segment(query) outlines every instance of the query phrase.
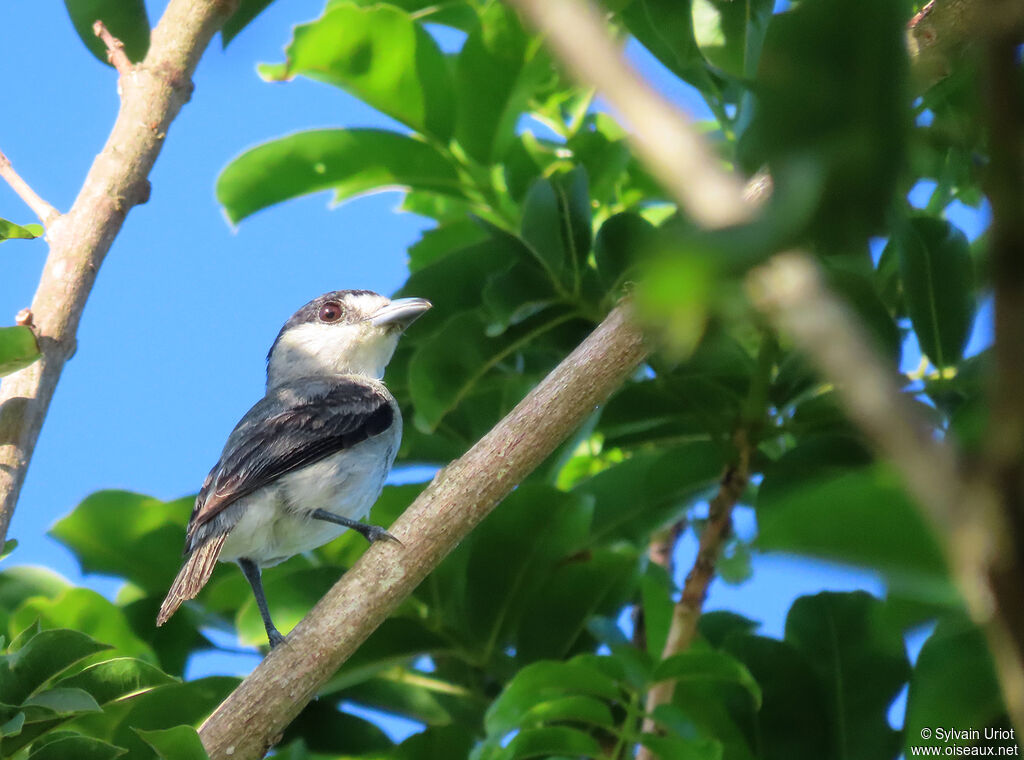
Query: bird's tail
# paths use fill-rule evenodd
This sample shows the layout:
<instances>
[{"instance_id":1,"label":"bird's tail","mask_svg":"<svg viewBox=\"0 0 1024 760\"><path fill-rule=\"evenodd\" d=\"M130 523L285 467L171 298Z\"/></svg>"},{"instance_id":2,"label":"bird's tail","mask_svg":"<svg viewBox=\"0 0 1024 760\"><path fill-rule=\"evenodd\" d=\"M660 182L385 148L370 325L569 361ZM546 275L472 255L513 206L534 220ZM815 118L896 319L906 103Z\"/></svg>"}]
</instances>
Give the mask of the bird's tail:
<instances>
[{"instance_id":1,"label":"bird's tail","mask_svg":"<svg viewBox=\"0 0 1024 760\"><path fill-rule=\"evenodd\" d=\"M194 598L208 581L214 570L224 542L226 538L226 533L212 538L194 550L176 577L158 613L156 624L160 626L167 622L184 601Z\"/></svg>"}]
</instances>

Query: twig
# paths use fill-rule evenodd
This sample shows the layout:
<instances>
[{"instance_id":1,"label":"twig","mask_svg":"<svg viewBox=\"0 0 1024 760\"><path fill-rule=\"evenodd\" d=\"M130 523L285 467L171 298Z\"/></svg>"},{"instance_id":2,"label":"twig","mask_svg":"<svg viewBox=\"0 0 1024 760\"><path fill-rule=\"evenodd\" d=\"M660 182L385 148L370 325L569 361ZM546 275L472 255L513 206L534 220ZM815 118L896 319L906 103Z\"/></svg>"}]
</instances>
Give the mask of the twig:
<instances>
[{"instance_id":1,"label":"twig","mask_svg":"<svg viewBox=\"0 0 1024 760\"><path fill-rule=\"evenodd\" d=\"M620 50L608 36L602 17L592 4L583 0L507 0L509 4L521 9L548 38L547 42L582 83L595 86L631 127L630 140L646 167L694 219L705 227L718 228L745 221L753 210L744 202L739 178L723 169L722 164L682 112L656 92L624 59Z\"/></svg>"},{"instance_id":2,"label":"twig","mask_svg":"<svg viewBox=\"0 0 1024 760\"><path fill-rule=\"evenodd\" d=\"M54 207L39 196L15 171L8 157L0 150L0 176L4 179L40 220L47 229L53 221L60 217L60 213Z\"/></svg>"},{"instance_id":3,"label":"twig","mask_svg":"<svg viewBox=\"0 0 1024 760\"><path fill-rule=\"evenodd\" d=\"M93 25L93 32L104 44L107 50L107 59L122 76L127 76L135 68L125 52L124 45L121 40L113 36L101 20L96 20Z\"/></svg>"},{"instance_id":4,"label":"twig","mask_svg":"<svg viewBox=\"0 0 1024 760\"><path fill-rule=\"evenodd\" d=\"M399 604L492 509L634 371L646 355L642 334L632 322L629 305L620 305L511 412L461 458L444 469L389 530L404 542L404 546L381 542L372 546L294 629L283 646L275 648L242 684L221 704L200 729L200 736L212 760L251 760L262 757L318 689Z\"/></svg>"},{"instance_id":5,"label":"twig","mask_svg":"<svg viewBox=\"0 0 1024 760\"><path fill-rule=\"evenodd\" d=\"M97 273L130 208L148 199L149 185L147 177L161 149L168 127L190 95L192 74L208 42L237 6L237 0L171 0L152 35L149 52L124 88L120 112L105 146L96 158L70 211L55 221L47 232L50 249L31 307L43 356L29 367L6 377L0 387L0 543L6 534L41 426L66 360L75 349L77 327Z\"/></svg>"},{"instance_id":6,"label":"twig","mask_svg":"<svg viewBox=\"0 0 1024 760\"><path fill-rule=\"evenodd\" d=\"M740 429L735 438L737 453L735 462L726 467L719 484L719 489L709 503L708 519L701 537L694 563L686 578L680 599L673 607L673 615L662 655L663 660L688 650L696 635L698 623L718 559L732 531L732 513L746 487L749 477L751 446L744 431ZM647 695L643 733L657 731L657 724L651 716L657 707L671 702L677 683L673 678L653 685ZM636 760L654 760L654 755L646 746L640 746Z\"/></svg>"},{"instance_id":7,"label":"twig","mask_svg":"<svg viewBox=\"0 0 1024 760\"><path fill-rule=\"evenodd\" d=\"M648 545L648 558L650 562L663 568L670 579L674 576L674 568L673 555L678 542L687 524L687 520L683 518L660 530L653 533ZM646 637L646 623L643 605L639 603L634 606L632 617L633 627L632 643L639 649L645 650L647 646Z\"/></svg>"}]
</instances>

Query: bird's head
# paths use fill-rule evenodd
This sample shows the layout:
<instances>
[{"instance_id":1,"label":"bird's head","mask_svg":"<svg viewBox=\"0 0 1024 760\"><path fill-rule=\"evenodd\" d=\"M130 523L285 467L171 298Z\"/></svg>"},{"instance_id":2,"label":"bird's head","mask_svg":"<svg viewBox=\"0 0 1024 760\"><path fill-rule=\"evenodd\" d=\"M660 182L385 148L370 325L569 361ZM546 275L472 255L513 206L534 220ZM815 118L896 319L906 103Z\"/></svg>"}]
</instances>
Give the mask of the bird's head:
<instances>
[{"instance_id":1,"label":"bird's head","mask_svg":"<svg viewBox=\"0 0 1024 760\"><path fill-rule=\"evenodd\" d=\"M381 378L403 330L431 307L431 302L421 298L404 298L392 300L369 290L342 290L327 293L311 301L301 308L284 324L268 354L268 389L301 377L350 374Z\"/></svg>"}]
</instances>

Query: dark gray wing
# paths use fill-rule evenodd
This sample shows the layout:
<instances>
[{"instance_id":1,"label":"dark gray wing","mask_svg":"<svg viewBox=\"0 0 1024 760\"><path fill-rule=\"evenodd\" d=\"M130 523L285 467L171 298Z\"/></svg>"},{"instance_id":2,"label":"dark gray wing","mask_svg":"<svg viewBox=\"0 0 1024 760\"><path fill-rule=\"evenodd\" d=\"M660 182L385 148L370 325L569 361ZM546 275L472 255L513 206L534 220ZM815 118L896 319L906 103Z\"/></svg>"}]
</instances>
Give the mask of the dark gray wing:
<instances>
[{"instance_id":1,"label":"dark gray wing","mask_svg":"<svg viewBox=\"0 0 1024 760\"><path fill-rule=\"evenodd\" d=\"M394 423L394 414L388 394L377 386L346 379L341 381L306 381L300 384L286 384L271 392L245 415L230 436L219 461L207 477L197 498L188 527L186 551L190 550L196 531L231 504L286 474L353 446L385 431Z\"/></svg>"}]
</instances>

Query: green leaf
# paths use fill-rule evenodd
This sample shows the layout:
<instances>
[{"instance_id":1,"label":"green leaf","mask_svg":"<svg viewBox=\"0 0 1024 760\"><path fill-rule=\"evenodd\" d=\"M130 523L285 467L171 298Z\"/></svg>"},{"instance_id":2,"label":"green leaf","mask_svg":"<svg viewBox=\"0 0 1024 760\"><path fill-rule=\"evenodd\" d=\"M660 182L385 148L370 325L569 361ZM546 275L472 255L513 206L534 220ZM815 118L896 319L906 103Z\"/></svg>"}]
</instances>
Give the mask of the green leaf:
<instances>
[{"instance_id":1,"label":"green leaf","mask_svg":"<svg viewBox=\"0 0 1024 760\"><path fill-rule=\"evenodd\" d=\"M962 731L981 727L1006 724L1005 710L991 655L983 633L966 619L952 618L941 621L921 649L910 681L904 729L906 756L911 757L910 747L925 744L921 739L923 728L934 729L938 727Z\"/></svg>"},{"instance_id":2,"label":"green leaf","mask_svg":"<svg viewBox=\"0 0 1024 760\"><path fill-rule=\"evenodd\" d=\"M85 712L100 712L101 708L94 698L87 692L79 688L71 687L54 687L31 696L22 703L22 707L41 707L50 710L59 715L68 715Z\"/></svg>"},{"instance_id":3,"label":"green leaf","mask_svg":"<svg viewBox=\"0 0 1024 760\"><path fill-rule=\"evenodd\" d=\"M101 20L112 35L124 44L125 52L130 60L137 63L144 58L149 46L150 27L143 0L65 0L65 5L75 29L82 41L93 55L102 62L109 65L105 44L94 34L93 25L95 21Z\"/></svg>"},{"instance_id":4,"label":"green leaf","mask_svg":"<svg viewBox=\"0 0 1024 760\"><path fill-rule=\"evenodd\" d=\"M502 736L522 725L523 720L537 704L563 698L567 696L589 696L611 701L619 699L620 693L615 681L597 669L577 662L570 663L545 661L526 666L516 673L486 712L485 727L490 736Z\"/></svg>"},{"instance_id":5,"label":"green leaf","mask_svg":"<svg viewBox=\"0 0 1024 760\"><path fill-rule=\"evenodd\" d=\"M487 337L487 324L479 311L464 312L447 321L440 330L419 343L409 365L409 390L415 409L415 425L424 432L434 431L443 418L464 399L500 364L528 347L541 336L576 317L573 312L548 310L493 337Z\"/></svg>"},{"instance_id":6,"label":"green leaf","mask_svg":"<svg viewBox=\"0 0 1024 760\"><path fill-rule=\"evenodd\" d=\"M606 220L599 229L594 242L594 255L597 271L603 285L609 290L628 277L634 266L648 257L656 235L656 228L640 215L632 212L624 212L613 216Z\"/></svg>"},{"instance_id":7,"label":"green leaf","mask_svg":"<svg viewBox=\"0 0 1024 760\"><path fill-rule=\"evenodd\" d=\"M482 9L479 25L471 31L455 60L455 83L459 108L455 134L458 141L468 154L484 165L488 165L505 152L514 137L517 120L527 103L531 88L523 80L529 80L527 64L529 41L515 13L501 4L494 4ZM531 52L536 50L537 45L529 45Z\"/></svg>"},{"instance_id":8,"label":"green leaf","mask_svg":"<svg viewBox=\"0 0 1024 760\"><path fill-rule=\"evenodd\" d=\"M337 202L377 189L405 187L460 196L460 187L454 166L434 148L422 141L386 130L368 129L324 129L302 132L268 142L244 153L228 164L217 179L216 193L231 222L236 223L259 210L283 201L319 191L334 189Z\"/></svg>"},{"instance_id":9,"label":"green leaf","mask_svg":"<svg viewBox=\"0 0 1024 760\"><path fill-rule=\"evenodd\" d=\"M890 705L911 673L901 631L886 621L881 601L864 592L844 593L824 592L811 597L802 597L794 603L787 617L785 639L805 653L823 688L823 693L828 695L825 706L830 718L828 725L835 727L832 739L836 754L854 760L896 756L900 746L900 734L889 727L887 713Z\"/></svg>"},{"instance_id":10,"label":"green leaf","mask_svg":"<svg viewBox=\"0 0 1024 760\"><path fill-rule=\"evenodd\" d=\"M56 598L34 597L23 602L11 619L11 626L15 631L37 620L46 628L66 628L76 630L86 634L98 641L116 648L120 653L138 657L154 662L156 658L151 648L135 635L121 609L93 590L82 588L71 588Z\"/></svg>"},{"instance_id":11,"label":"green leaf","mask_svg":"<svg viewBox=\"0 0 1024 760\"><path fill-rule=\"evenodd\" d=\"M104 705L141 694L156 687L177 682L175 678L162 672L159 668L136 658L121 657L91 665L78 673L60 680L55 685L59 687L71 687L81 689L90 694L98 704Z\"/></svg>"},{"instance_id":12,"label":"green leaf","mask_svg":"<svg viewBox=\"0 0 1024 760\"><path fill-rule=\"evenodd\" d=\"M568 756L588 758L598 757L601 753L601 747L594 738L579 730L562 726L523 730L514 737L501 756L505 760L524 760L528 758L556 756Z\"/></svg>"},{"instance_id":13,"label":"green leaf","mask_svg":"<svg viewBox=\"0 0 1024 760\"><path fill-rule=\"evenodd\" d=\"M643 734L640 742L662 760L723 760L723 748L721 743L714 740L688 738L675 735L658 736L651 734Z\"/></svg>"},{"instance_id":14,"label":"green leaf","mask_svg":"<svg viewBox=\"0 0 1024 760\"><path fill-rule=\"evenodd\" d=\"M366 719L340 711L335 703L317 700L308 704L286 730L283 742L287 743L295 738L301 737L310 751L335 758L368 754L377 758L393 747L393 743L379 727Z\"/></svg>"},{"instance_id":15,"label":"green leaf","mask_svg":"<svg viewBox=\"0 0 1024 760\"><path fill-rule=\"evenodd\" d=\"M629 30L658 60L677 76L705 93L714 92L716 86L696 41L692 15L689 11L689 3L683 6L674 0L635 0L620 14Z\"/></svg>"},{"instance_id":16,"label":"green leaf","mask_svg":"<svg viewBox=\"0 0 1024 760\"><path fill-rule=\"evenodd\" d=\"M7 558L17 547L18 543L17 539L6 539L0 549L0 561Z\"/></svg>"},{"instance_id":17,"label":"green leaf","mask_svg":"<svg viewBox=\"0 0 1024 760\"><path fill-rule=\"evenodd\" d=\"M832 290L838 293L858 317L870 336L875 340L876 347L897 366L901 355L902 336L896 323L878 294L872 282L868 277L837 266L826 267L826 282Z\"/></svg>"},{"instance_id":18,"label":"green leaf","mask_svg":"<svg viewBox=\"0 0 1024 760\"><path fill-rule=\"evenodd\" d=\"M775 201L804 197L780 224L804 227L807 211L814 211L809 232L827 251L857 250L882 223L901 169L909 124L909 113L906 82L905 17L901 4L885 0L867 0L851 5L841 0L805 0L793 9L771 17L761 56L756 88L758 103L751 126L743 135L739 147L742 163L752 172L767 162L772 170ZM809 188L819 187L813 198L807 197Z\"/></svg>"},{"instance_id":19,"label":"green leaf","mask_svg":"<svg viewBox=\"0 0 1024 760\"><path fill-rule=\"evenodd\" d=\"M238 8L224 24L221 30L222 45L225 49L235 37L275 0L240 0Z\"/></svg>"},{"instance_id":20,"label":"green leaf","mask_svg":"<svg viewBox=\"0 0 1024 760\"><path fill-rule=\"evenodd\" d=\"M44 230L42 226L37 224L19 225L2 218L0 218L0 241L11 239L33 239L39 237L44 234Z\"/></svg>"},{"instance_id":21,"label":"green leaf","mask_svg":"<svg viewBox=\"0 0 1024 760\"><path fill-rule=\"evenodd\" d=\"M66 736L46 743L28 756L28 760L110 760L124 754L126 750L122 748L94 738L78 735L80 736Z\"/></svg>"},{"instance_id":22,"label":"green leaf","mask_svg":"<svg viewBox=\"0 0 1024 760\"><path fill-rule=\"evenodd\" d=\"M16 372L34 363L41 355L36 338L32 330L26 326L0 327L0 377Z\"/></svg>"},{"instance_id":23,"label":"green leaf","mask_svg":"<svg viewBox=\"0 0 1024 760\"><path fill-rule=\"evenodd\" d=\"M207 760L208 756L195 729L190 726L178 726L173 728L161 730L142 730L136 729L136 733L155 751L161 760Z\"/></svg>"},{"instance_id":24,"label":"green leaf","mask_svg":"<svg viewBox=\"0 0 1024 760\"><path fill-rule=\"evenodd\" d=\"M773 0L744 0L737 2L730 0L692 0L692 10L695 40L705 58L714 66L735 78L752 78L756 72L763 40L774 6Z\"/></svg>"},{"instance_id":25,"label":"green leaf","mask_svg":"<svg viewBox=\"0 0 1024 760\"><path fill-rule=\"evenodd\" d=\"M446 142L453 133L455 110L454 90L448 64L433 38L407 13L393 6L381 4L365 9L342 3L331 5L319 20L295 27L293 40L286 50L288 61L284 64L260 67L261 75L272 80L286 79L300 74L341 87L377 109L419 132Z\"/></svg>"},{"instance_id":26,"label":"green leaf","mask_svg":"<svg viewBox=\"0 0 1024 760\"><path fill-rule=\"evenodd\" d=\"M41 631L30 639L17 651L0 658L0 701L7 704L19 704L54 677L58 675L75 663L95 653L109 648L86 635L72 630L59 629Z\"/></svg>"},{"instance_id":27,"label":"green leaf","mask_svg":"<svg viewBox=\"0 0 1024 760\"><path fill-rule=\"evenodd\" d=\"M767 471L759 493L759 534L757 545L761 550L793 552L880 570L899 589L921 600L936 603L955 603L956 595L951 586L942 553L935 538L906 494L897 476L883 466L851 467L843 464L834 439L814 437L784 456L777 466Z\"/></svg>"},{"instance_id":28,"label":"green leaf","mask_svg":"<svg viewBox=\"0 0 1024 760\"><path fill-rule=\"evenodd\" d=\"M760 708L762 697L761 688L744 665L733 657L723 652L711 651L690 651L672 656L658 664L652 677L652 681L674 680L685 688L693 682L721 682L737 684L747 691L756 707Z\"/></svg>"},{"instance_id":29,"label":"green leaf","mask_svg":"<svg viewBox=\"0 0 1024 760\"><path fill-rule=\"evenodd\" d=\"M586 173L581 166L564 176L537 179L528 191L523 206L521 237L555 283L561 281L563 272L568 265L576 281L586 261L591 245L591 213Z\"/></svg>"},{"instance_id":30,"label":"green leaf","mask_svg":"<svg viewBox=\"0 0 1024 760\"><path fill-rule=\"evenodd\" d=\"M938 369L955 365L962 357L973 323L976 306L973 290L973 267L967 240L963 233L947 221L930 217L918 216L895 228L889 245L895 248L899 258L901 284L908 312L922 350Z\"/></svg>"},{"instance_id":31,"label":"green leaf","mask_svg":"<svg viewBox=\"0 0 1024 760\"><path fill-rule=\"evenodd\" d=\"M191 497L165 503L139 494L121 491L100 491L89 496L69 515L58 521L49 533L74 553L85 571L117 576L131 581L150 594L163 596L181 565L181 546L184 536L184 530L194 501Z\"/></svg>"},{"instance_id":32,"label":"green leaf","mask_svg":"<svg viewBox=\"0 0 1024 760\"><path fill-rule=\"evenodd\" d=\"M616 724L607 703L592 697L576 695L555 699L537 704L530 708L522 718L521 725L529 727L534 726L538 727L548 723L574 722L610 728Z\"/></svg>"},{"instance_id":33,"label":"green leaf","mask_svg":"<svg viewBox=\"0 0 1024 760\"><path fill-rule=\"evenodd\" d=\"M686 508L686 501L695 497L716 482L722 467L721 452L706 441L665 448L659 451L641 452L579 484L573 492L592 496L595 500L594 522L590 537L593 543L616 540L642 541L654 529L667 523Z\"/></svg>"},{"instance_id":34,"label":"green leaf","mask_svg":"<svg viewBox=\"0 0 1024 760\"><path fill-rule=\"evenodd\" d=\"M137 732L161 729L178 725L195 725L208 716L239 683L239 679L224 677L208 677L185 683L174 683L152 689L126 702L126 709L113 732L112 741L128 749L134 756L151 757L152 751Z\"/></svg>"}]
</instances>

